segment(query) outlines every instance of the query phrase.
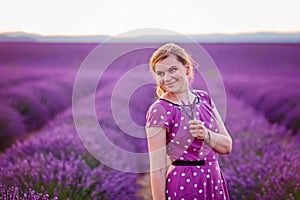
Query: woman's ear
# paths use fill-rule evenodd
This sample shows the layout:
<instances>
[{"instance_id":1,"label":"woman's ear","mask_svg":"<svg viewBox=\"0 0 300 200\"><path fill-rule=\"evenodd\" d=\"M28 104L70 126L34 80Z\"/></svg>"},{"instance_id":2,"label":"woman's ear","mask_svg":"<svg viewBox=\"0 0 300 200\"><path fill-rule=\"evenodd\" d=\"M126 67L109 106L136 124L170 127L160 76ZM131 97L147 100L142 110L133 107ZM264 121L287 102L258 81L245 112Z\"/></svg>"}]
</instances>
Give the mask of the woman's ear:
<instances>
[{"instance_id":1,"label":"woman's ear","mask_svg":"<svg viewBox=\"0 0 300 200\"><path fill-rule=\"evenodd\" d=\"M185 67L186 67L186 75L189 75L190 73L190 68L187 64Z\"/></svg>"}]
</instances>

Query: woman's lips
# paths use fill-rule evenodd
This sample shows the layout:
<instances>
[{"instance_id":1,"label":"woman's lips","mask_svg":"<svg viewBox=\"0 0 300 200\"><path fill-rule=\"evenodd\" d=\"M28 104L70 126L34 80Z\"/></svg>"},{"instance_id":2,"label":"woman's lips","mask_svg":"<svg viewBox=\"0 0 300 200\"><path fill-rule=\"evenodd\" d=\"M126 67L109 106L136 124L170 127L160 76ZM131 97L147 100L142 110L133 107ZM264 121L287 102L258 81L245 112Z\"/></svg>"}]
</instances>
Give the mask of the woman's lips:
<instances>
[{"instance_id":1,"label":"woman's lips","mask_svg":"<svg viewBox=\"0 0 300 200\"><path fill-rule=\"evenodd\" d=\"M171 82L173 83L169 83L165 84L165 86L169 86L175 83L176 82Z\"/></svg>"}]
</instances>

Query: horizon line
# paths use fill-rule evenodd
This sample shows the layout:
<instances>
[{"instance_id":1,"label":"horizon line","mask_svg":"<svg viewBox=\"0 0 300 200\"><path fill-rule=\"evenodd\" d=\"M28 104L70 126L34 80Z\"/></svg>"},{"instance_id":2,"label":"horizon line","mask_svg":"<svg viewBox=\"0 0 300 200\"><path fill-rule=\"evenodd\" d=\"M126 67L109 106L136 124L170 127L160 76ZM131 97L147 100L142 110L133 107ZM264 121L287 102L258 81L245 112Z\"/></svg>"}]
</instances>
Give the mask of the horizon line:
<instances>
[{"instance_id":1,"label":"horizon line","mask_svg":"<svg viewBox=\"0 0 300 200\"><path fill-rule=\"evenodd\" d=\"M189 43L193 42L208 43L295 43L300 44L300 32L255 32L233 33L223 33L201 34L178 34L174 33L152 34L148 34L144 32L140 34L135 33L119 35L115 36L103 35L76 35L78 36L70 35L51 35L47 36L33 33L29 33L22 31L13 32L0 33L0 42L27 42L50 43L97 43L101 42L108 43L155 43L170 42Z\"/></svg>"}]
</instances>

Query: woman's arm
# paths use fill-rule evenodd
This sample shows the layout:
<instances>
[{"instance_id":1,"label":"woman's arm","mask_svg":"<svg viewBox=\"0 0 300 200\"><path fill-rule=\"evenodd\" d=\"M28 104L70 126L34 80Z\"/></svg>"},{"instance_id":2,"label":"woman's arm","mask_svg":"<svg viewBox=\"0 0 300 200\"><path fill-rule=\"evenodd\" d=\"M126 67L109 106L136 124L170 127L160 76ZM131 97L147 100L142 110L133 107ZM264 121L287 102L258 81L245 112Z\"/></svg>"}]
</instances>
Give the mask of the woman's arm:
<instances>
[{"instance_id":1,"label":"woman's arm","mask_svg":"<svg viewBox=\"0 0 300 200\"><path fill-rule=\"evenodd\" d=\"M148 140L148 147L150 159L150 171L151 185L153 200L165 200L166 178L166 172L167 172L166 168L168 164L167 165L166 144L166 130L165 128L157 127L150 127L146 129Z\"/></svg>"},{"instance_id":2,"label":"woman's arm","mask_svg":"<svg viewBox=\"0 0 300 200\"><path fill-rule=\"evenodd\" d=\"M232 140L223 122L219 113L216 108L213 108L213 111L216 117L218 126L219 126L219 133L216 133L211 131L206 129L202 123L198 120L191 120L190 123L190 133L195 137L199 139L202 139L208 144L217 152L221 154L227 154L231 153L232 147ZM210 133L209 135L208 130Z\"/></svg>"},{"instance_id":3,"label":"woman's arm","mask_svg":"<svg viewBox=\"0 0 300 200\"><path fill-rule=\"evenodd\" d=\"M210 139L208 133L207 136L204 140L204 141L211 144L209 145L216 151L221 154L227 154L231 153L232 147L232 139L225 126L219 113L216 108L215 106L213 109L213 111L215 114L219 128L219 133L217 133L210 131Z\"/></svg>"}]
</instances>

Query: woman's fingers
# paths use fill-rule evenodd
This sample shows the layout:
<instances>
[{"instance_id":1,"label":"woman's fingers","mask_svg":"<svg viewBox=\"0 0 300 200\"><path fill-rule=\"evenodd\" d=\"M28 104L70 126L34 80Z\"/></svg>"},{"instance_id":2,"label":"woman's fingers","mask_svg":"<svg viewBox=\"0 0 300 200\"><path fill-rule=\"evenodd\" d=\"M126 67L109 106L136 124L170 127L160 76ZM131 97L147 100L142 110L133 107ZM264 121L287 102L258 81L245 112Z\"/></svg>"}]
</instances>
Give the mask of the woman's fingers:
<instances>
[{"instance_id":1,"label":"woman's fingers","mask_svg":"<svg viewBox=\"0 0 300 200\"><path fill-rule=\"evenodd\" d=\"M203 128L198 129L200 128L194 128L196 129L190 129L190 133L192 134L201 135L205 135L205 129Z\"/></svg>"},{"instance_id":2,"label":"woman's fingers","mask_svg":"<svg viewBox=\"0 0 300 200\"><path fill-rule=\"evenodd\" d=\"M189 123L191 125L199 125L197 124L203 125L206 123L199 120L190 120Z\"/></svg>"},{"instance_id":3,"label":"woman's fingers","mask_svg":"<svg viewBox=\"0 0 300 200\"><path fill-rule=\"evenodd\" d=\"M190 125L189 128L192 129L200 129L202 127L199 125Z\"/></svg>"},{"instance_id":4,"label":"woman's fingers","mask_svg":"<svg viewBox=\"0 0 300 200\"><path fill-rule=\"evenodd\" d=\"M193 121L191 122L190 123L189 128L192 129L204 129L205 128L203 123L199 121L194 121L196 122Z\"/></svg>"},{"instance_id":5,"label":"woman's fingers","mask_svg":"<svg viewBox=\"0 0 300 200\"><path fill-rule=\"evenodd\" d=\"M199 139L204 139L206 134L205 127L204 128L204 123L198 120L191 120L189 121L190 127L189 125L190 130L190 134L194 137L198 138Z\"/></svg>"},{"instance_id":6,"label":"woman's fingers","mask_svg":"<svg viewBox=\"0 0 300 200\"><path fill-rule=\"evenodd\" d=\"M191 129L190 132L191 134L195 134L199 133L199 131L195 129Z\"/></svg>"}]
</instances>

